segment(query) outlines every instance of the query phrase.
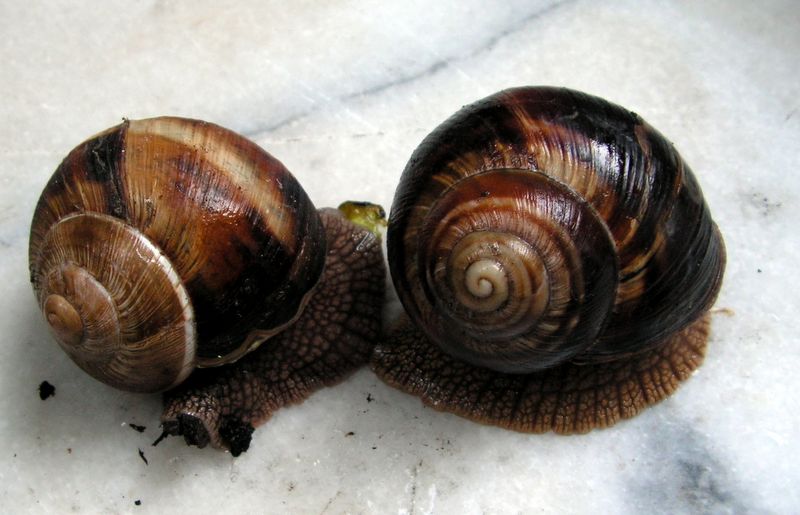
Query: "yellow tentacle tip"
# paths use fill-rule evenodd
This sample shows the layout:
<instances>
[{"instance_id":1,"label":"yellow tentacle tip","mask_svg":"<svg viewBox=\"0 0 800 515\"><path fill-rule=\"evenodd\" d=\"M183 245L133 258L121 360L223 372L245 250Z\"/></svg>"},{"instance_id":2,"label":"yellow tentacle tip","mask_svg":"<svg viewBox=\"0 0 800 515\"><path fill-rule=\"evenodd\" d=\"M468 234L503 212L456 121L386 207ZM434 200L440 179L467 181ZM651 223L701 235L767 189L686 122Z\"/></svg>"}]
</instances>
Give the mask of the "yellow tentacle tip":
<instances>
[{"instance_id":1,"label":"yellow tentacle tip","mask_svg":"<svg viewBox=\"0 0 800 515\"><path fill-rule=\"evenodd\" d=\"M380 205L374 204L368 202L352 201L347 201L339 205L338 210L342 212L347 219L356 224L365 228L376 235L380 239L386 231L387 227L386 212Z\"/></svg>"}]
</instances>

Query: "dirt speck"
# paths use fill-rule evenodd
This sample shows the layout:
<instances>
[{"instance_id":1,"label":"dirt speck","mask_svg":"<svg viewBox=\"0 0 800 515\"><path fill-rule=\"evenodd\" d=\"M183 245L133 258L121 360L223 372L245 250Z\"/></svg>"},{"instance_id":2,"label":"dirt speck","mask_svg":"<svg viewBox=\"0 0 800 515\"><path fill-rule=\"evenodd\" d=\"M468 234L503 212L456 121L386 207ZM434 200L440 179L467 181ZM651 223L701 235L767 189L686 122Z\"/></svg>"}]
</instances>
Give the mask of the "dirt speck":
<instances>
[{"instance_id":1,"label":"dirt speck","mask_svg":"<svg viewBox=\"0 0 800 515\"><path fill-rule=\"evenodd\" d=\"M56 388L46 380L40 383L38 390L40 399L45 400L50 397L55 395Z\"/></svg>"}]
</instances>

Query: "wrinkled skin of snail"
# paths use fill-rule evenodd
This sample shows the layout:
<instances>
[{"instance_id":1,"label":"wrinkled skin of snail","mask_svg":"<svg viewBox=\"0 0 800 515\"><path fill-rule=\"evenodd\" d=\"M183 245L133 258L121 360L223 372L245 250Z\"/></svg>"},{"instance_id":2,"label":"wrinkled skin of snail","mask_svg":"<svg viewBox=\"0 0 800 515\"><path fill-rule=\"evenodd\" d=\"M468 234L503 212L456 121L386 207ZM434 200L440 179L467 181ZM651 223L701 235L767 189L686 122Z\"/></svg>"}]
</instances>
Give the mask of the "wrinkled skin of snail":
<instances>
[{"instance_id":1,"label":"wrinkled skin of snail","mask_svg":"<svg viewBox=\"0 0 800 515\"><path fill-rule=\"evenodd\" d=\"M187 444L229 449L234 456L247 449L253 428L263 423L280 407L301 402L319 388L336 384L352 372L367 363L381 331L381 314L385 283L385 271L380 239L373 232L352 223L337 210L321 209L320 214L327 235L328 251L320 283L298 320L271 340L245 356L231 366L199 370L183 384L165 394L165 407L162 419L165 434L183 435Z\"/></svg>"},{"instance_id":2,"label":"wrinkled skin of snail","mask_svg":"<svg viewBox=\"0 0 800 515\"><path fill-rule=\"evenodd\" d=\"M404 171L393 204L387 239L390 268L395 287L407 314L376 349L371 366L387 383L417 395L434 407L475 420L527 432L583 432L613 424L668 396L703 360L708 334L708 311L719 291L725 266L724 244L690 169L667 140L635 114L599 98L566 89L530 87L503 91L462 109L431 133L414 153Z\"/></svg>"},{"instance_id":3,"label":"wrinkled skin of snail","mask_svg":"<svg viewBox=\"0 0 800 515\"><path fill-rule=\"evenodd\" d=\"M29 254L31 279L39 304L57 342L78 365L95 378L117 388L139 392L167 391L182 383L198 367L211 367L192 377L188 386L166 396L165 427L168 434L185 434L191 426L205 425L205 437L194 431L188 442L244 450L251 430L282 405L302 400L319 386L336 382L364 361L379 331L384 269L376 236L330 209L318 212L298 183L282 164L252 142L219 126L195 120L167 117L125 122L85 141L67 156L43 190L32 221ZM211 395L221 410L216 415L205 405L202 415L197 408ZM265 384L260 391L253 384L254 377ZM350 266L349 272L330 273ZM293 326L302 319L302 331ZM225 388L213 386L224 380Z\"/></svg>"}]
</instances>

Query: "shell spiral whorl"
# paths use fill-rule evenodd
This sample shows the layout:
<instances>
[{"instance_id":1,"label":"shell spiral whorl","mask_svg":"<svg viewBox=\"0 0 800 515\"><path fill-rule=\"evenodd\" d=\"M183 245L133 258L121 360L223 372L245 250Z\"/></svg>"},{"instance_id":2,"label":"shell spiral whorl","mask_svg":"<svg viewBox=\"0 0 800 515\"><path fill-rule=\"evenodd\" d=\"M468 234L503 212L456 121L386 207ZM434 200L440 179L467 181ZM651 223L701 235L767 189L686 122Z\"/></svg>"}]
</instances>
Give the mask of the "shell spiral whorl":
<instances>
[{"instance_id":1,"label":"shell spiral whorl","mask_svg":"<svg viewBox=\"0 0 800 515\"><path fill-rule=\"evenodd\" d=\"M653 348L700 317L715 300L724 268L724 247L691 171L667 140L635 114L599 98L566 89L531 87L503 91L462 109L430 134L415 152L404 171L394 201L388 231L389 264L398 294L411 319L447 353L471 363L503 372L521 373L544 369L568 361L591 363L612 360Z\"/></svg>"},{"instance_id":2,"label":"shell spiral whorl","mask_svg":"<svg viewBox=\"0 0 800 515\"><path fill-rule=\"evenodd\" d=\"M471 362L507 372L527 372L548 367L576 355L594 342L610 309L616 278L616 259L610 237L592 209L568 190L541 174L506 169L486 171L463 179L444 192L426 215L418 241L427 242L419 251L419 259L409 265L419 267L425 282L413 286L422 289L417 295L425 303L419 307L419 314L435 340L453 354Z\"/></svg>"},{"instance_id":3,"label":"shell spiral whorl","mask_svg":"<svg viewBox=\"0 0 800 515\"><path fill-rule=\"evenodd\" d=\"M116 218L100 213L86 212L67 215L54 224L46 234L34 268L41 308L59 344L78 365L98 379L113 386L135 390L153 387L165 388L182 382L194 368L196 359L196 326L191 301L175 269L157 246L135 229Z\"/></svg>"},{"instance_id":4,"label":"shell spiral whorl","mask_svg":"<svg viewBox=\"0 0 800 515\"><path fill-rule=\"evenodd\" d=\"M196 120L166 117L124 122L89 139L71 151L58 168L42 193L32 221L29 254L32 281L39 303L59 343L82 368L98 379L119 388L136 391L156 391L170 388L183 380L195 366L213 366L234 361L296 319L318 281L325 262L326 235L317 211L300 185L281 163L256 145L228 129Z\"/></svg>"}]
</instances>

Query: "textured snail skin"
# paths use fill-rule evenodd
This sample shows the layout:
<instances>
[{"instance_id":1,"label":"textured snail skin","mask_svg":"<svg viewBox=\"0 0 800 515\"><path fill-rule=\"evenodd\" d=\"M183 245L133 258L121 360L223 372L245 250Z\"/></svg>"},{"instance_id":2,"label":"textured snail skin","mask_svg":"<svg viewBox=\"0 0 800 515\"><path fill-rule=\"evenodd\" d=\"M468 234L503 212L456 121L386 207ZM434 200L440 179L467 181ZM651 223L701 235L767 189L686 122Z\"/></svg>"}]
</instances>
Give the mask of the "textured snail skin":
<instances>
[{"instance_id":1,"label":"textured snail skin","mask_svg":"<svg viewBox=\"0 0 800 515\"><path fill-rule=\"evenodd\" d=\"M503 91L462 109L430 134L412 156L402 176L392 208L387 239L390 268L395 287L410 320L401 320L374 352L373 369L388 383L417 395L432 406L480 421L529 432L583 432L608 425L664 398L702 362L708 336L707 312L720 289L725 263L724 245L692 172L670 143L636 114L601 99L567 89L528 87Z\"/></svg>"},{"instance_id":2,"label":"textured snail skin","mask_svg":"<svg viewBox=\"0 0 800 515\"><path fill-rule=\"evenodd\" d=\"M263 423L280 407L300 402L320 387L333 385L367 362L381 331L381 317L385 272L380 240L374 233L350 222L338 210L322 209L320 215L327 234L328 250L324 270L318 287L302 314L295 323L269 341L230 366L198 371L182 386L165 394L165 409L161 419L166 434L183 436L188 444L203 447L208 444L218 448L228 448L235 456L248 448L253 428Z\"/></svg>"},{"instance_id":3,"label":"textured snail skin","mask_svg":"<svg viewBox=\"0 0 800 515\"><path fill-rule=\"evenodd\" d=\"M709 315L705 316L663 341L659 347L623 359L580 366L568 363L535 373L523 374L506 374L475 366L453 358L434 345L405 317L393 330L390 344L381 344L376 349L372 364L376 371L388 384L419 397L429 406L479 422L523 432L542 433L551 431L562 434L582 433L612 425L620 420L632 417L648 406L667 397L702 364L709 332Z\"/></svg>"}]
</instances>

